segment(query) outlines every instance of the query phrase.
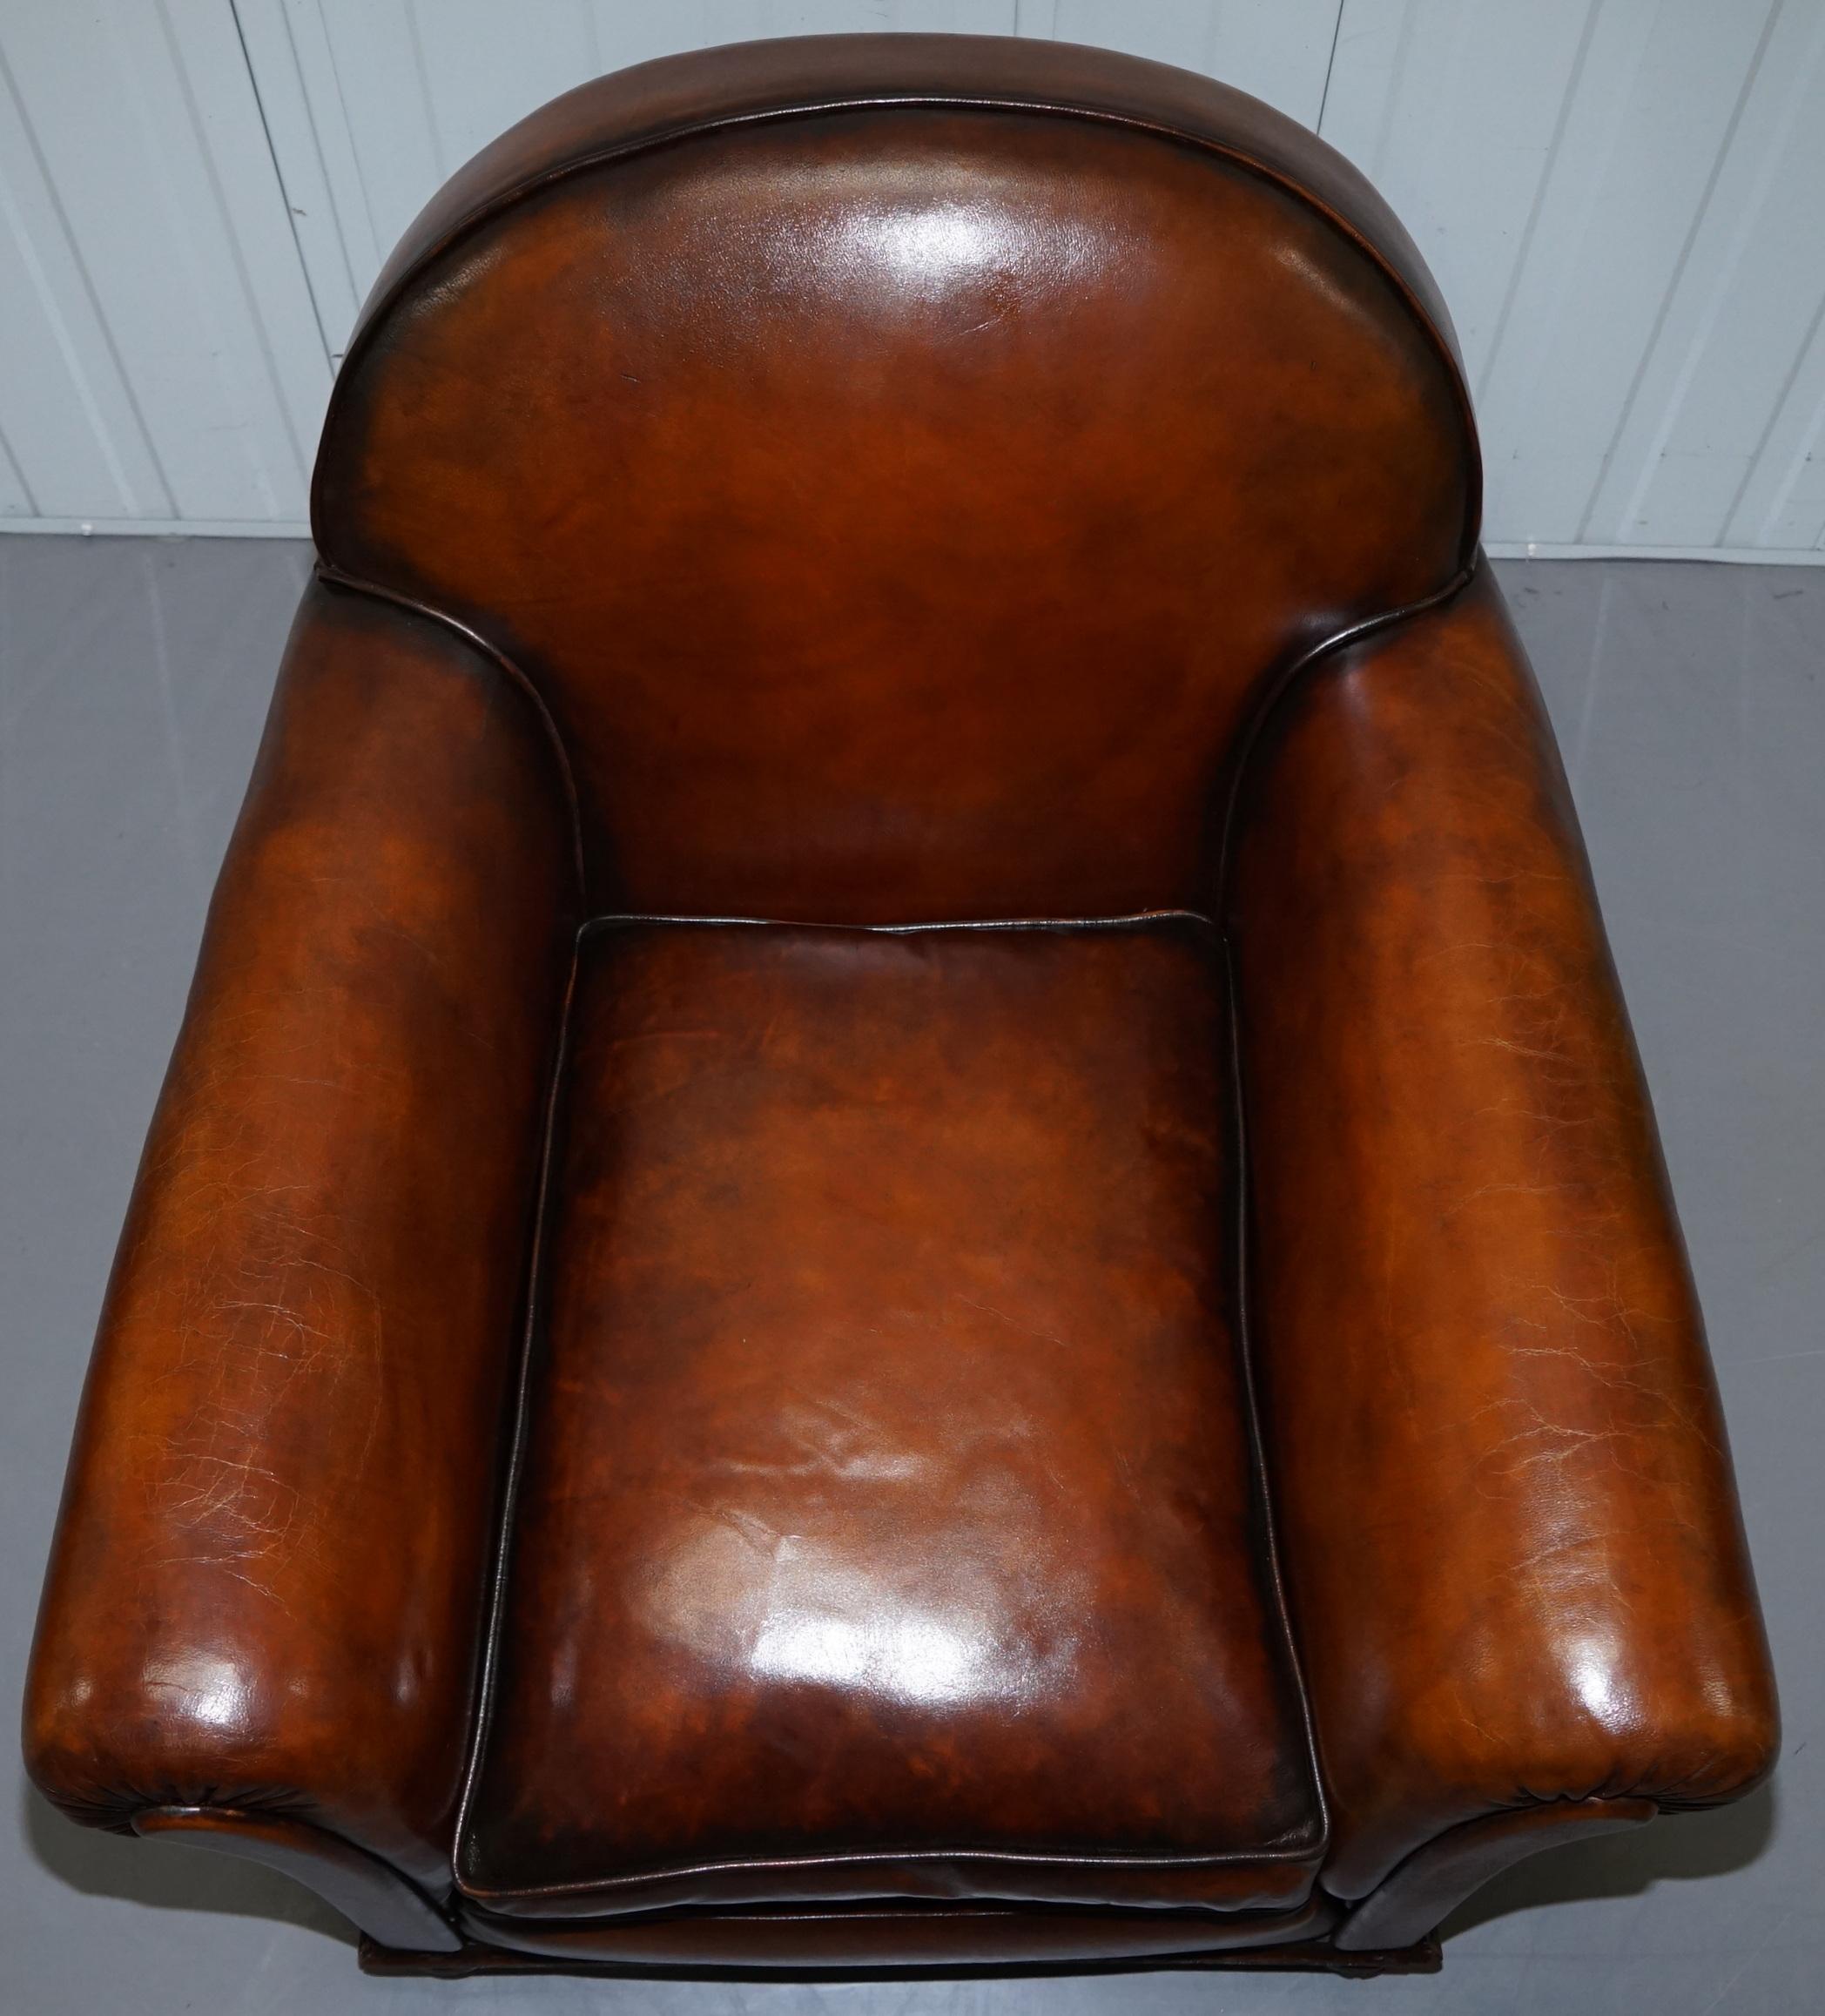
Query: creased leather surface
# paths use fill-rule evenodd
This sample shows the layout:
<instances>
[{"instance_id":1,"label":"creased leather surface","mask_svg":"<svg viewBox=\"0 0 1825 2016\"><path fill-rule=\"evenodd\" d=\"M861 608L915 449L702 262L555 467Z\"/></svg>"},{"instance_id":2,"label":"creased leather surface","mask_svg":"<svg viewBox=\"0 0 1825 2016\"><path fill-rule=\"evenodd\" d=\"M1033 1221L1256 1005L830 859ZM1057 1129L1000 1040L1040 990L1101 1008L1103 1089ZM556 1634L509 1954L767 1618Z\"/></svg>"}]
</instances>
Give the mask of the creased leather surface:
<instances>
[{"instance_id":1,"label":"creased leather surface","mask_svg":"<svg viewBox=\"0 0 1825 2016\"><path fill-rule=\"evenodd\" d=\"M682 1903L885 1895L1256 1906L1301 1901L1322 1844L1295 1680L1268 1599L1229 1312L1225 1246L1232 1204L1221 972L1204 927L1166 920L1127 928L876 934L764 927L625 926L591 934L578 995L543 1351L535 1366L491 1724L459 1852L463 1889L500 1912L583 1917Z\"/></svg>"},{"instance_id":2,"label":"creased leather surface","mask_svg":"<svg viewBox=\"0 0 1825 2016\"><path fill-rule=\"evenodd\" d=\"M539 1137L541 1093L557 1014L573 880L549 759L528 704L443 630L366 601L313 589L296 626L252 788L220 879L183 1030L152 1127L104 1315L44 1599L26 1708L27 1758L37 1784L77 1817L125 1828L138 1806L224 1804L308 1817L445 1891Z\"/></svg>"},{"instance_id":3,"label":"creased leather surface","mask_svg":"<svg viewBox=\"0 0 1825 2016\"><path fill-rule=\"evenodd\" d=\"M1233 903L1255 1215L1253 1328L1284 1559L1335 1825L1325 1885L1359 1897L1411 1848L1477 1813L1545 1800L1648 1797L1672 1807L1731 1797L1770 1767L1776 1741L1772 1684L1703 1335L1643 1085L1549 725L1487 569L1459 600L1323 667L1293 706L1256 781Z\"/></svg>"}]
</instances>

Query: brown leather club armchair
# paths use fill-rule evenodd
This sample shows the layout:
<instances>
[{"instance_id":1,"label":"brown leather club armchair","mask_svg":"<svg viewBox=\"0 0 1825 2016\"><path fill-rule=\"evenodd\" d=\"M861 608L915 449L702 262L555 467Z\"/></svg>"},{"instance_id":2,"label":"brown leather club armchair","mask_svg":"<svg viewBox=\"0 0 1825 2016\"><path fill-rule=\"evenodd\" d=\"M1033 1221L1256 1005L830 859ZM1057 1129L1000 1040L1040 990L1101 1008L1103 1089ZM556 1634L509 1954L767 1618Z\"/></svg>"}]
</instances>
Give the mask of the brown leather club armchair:
<instances>
[{"instance_id":1,"label":"brown leather club armchair","mask_svg":"<svg viewBox=\"0 0 1825 2016\"><path fill-rule=\"evenodd\" d=\"M563 98L484 152L433 201L379 283L336 389L315 479L320 575L300 614L125 1228L77 1436L26 1704L32 1776L77 1820L240 1852L298 1873L363 1927L367 1965L407 1970L1437 1965L1434 1927L1476 1883L1536 1848L1741 1795L1770 1768L1776 1712L1714 1392L1648 1109L1549 726L1478 544L1478 453L1447 320L1410 240L1358 175L1301 129L1209 81L1100 52L1002 39L886 37L778 42L651 64Z\"/></svg>"}]
</instances>

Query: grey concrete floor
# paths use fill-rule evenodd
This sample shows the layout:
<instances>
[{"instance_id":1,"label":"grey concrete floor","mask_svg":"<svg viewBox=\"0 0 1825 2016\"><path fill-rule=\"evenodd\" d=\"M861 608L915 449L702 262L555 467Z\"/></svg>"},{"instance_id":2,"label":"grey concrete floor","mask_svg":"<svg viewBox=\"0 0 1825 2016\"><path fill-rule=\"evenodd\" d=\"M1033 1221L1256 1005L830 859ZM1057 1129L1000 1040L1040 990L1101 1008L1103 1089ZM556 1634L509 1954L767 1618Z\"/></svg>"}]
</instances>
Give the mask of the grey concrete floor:
<instances>
[{"instance_id":1,"label":"grey concrete floor","mask_svg":"<svg viewBox=\"0 0 1825 2016\"><path fill-rule=\"evenodd\" d=\"M1354 1983L1309 1977L1196 1975L834 1986L613 1984L556 1978L496 1985L365 1981L340 1921L282 1878L218 1858L78 1831L27 1788L10 1743L0 1848L0 2013L312 2012L342 2009L574 2012L607 2006L674 2016L727 2011L1050 2016L1116 2007L1157 2015L1237 2011L1694 2016L1820 2007L1825 1965L1825 1837L1819 1777L1825 1661L1818 1547L1825 1498L1825 571L1596 562L1507 565L1502 571L1562 738L1653 1089L1710 1325L1785 1701L1787 1754L1774 1787L1737 1807L1560 1851L1490 1887L1452 1923L1443 1978ZM0 538L0 1170L6 1384L0 1414L0 1696L17 1702L73 1412L116 1233L309 551L291 543L78 541Z\"/></svg>"}]
</instances>

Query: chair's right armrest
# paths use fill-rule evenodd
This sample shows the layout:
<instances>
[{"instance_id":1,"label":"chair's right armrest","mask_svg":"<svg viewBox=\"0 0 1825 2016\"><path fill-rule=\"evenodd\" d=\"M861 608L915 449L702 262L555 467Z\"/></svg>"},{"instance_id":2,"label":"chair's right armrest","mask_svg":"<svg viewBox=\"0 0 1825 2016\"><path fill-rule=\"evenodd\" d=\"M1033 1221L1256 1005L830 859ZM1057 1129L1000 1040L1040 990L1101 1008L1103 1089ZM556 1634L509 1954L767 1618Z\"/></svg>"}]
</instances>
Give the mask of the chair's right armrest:
<instances>
[{"instance_id":1,"label":"chair's right armrest","mask_svg":"<svg viewBox=\"0 0 1825 2016\"><path fill-rule=\"evenodd\" d=\"M1769 1767L1776 1736L1773 1687L1707 1354L1647 1097L1550 725L1486 565L1459 597L1320 664L1282 713L1256 764L1236 866L1231 909L1253 1216L1251 1325L1286 1573L1334 1815L1325 1884L1343 1898L1364 1898L1404 1862L1418 1921L1387 1900L1342 1940L1357 1944L1373 1922L1418 1937L1459 1872L1547 1842L1557 1827L1610 1824L1740 1795Z\"/></svg>"},{"instance_id":2,"label":"chair's right armrest","mask_svg":"<svg viewBox=\"0 0 1825 2016\"><path fill-rule=\"evenodd\" d=\"M91 1367L41 1613L24 1716L30 1776L73 1818L127 1832L189 1829L271 1858L318 1841L333 1881L385 1890L370 1857L435 1893L445 1889L519 1335L549 1082L578 905L572 834L561 777L533 705L455 631L385 602L313 586L293 631L253 784L216 890L196 980L135 1188Z\"/></svg>"}]
</instances>

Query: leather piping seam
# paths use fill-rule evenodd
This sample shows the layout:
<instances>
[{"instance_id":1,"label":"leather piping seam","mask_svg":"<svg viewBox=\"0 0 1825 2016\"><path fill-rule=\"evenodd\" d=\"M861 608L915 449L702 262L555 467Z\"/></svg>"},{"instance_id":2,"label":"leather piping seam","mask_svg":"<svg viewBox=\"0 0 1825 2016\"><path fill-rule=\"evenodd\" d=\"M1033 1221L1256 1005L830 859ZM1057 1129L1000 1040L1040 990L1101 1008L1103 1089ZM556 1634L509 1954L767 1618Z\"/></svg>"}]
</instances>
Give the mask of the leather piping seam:
<instances>
[{"instance_id":1,"label":"leather piping seam","mask_svg":"<svg viewBox=\"0 0 1825 2016\"><path fill-rule=\"evenodd\" d=\"M1038 98L913 91L842 94L748 112L704 118L609 146L589 149L495 192L452 224L414 258L369 313L363 313L335 380L322 434L327 440L336 421L339 401L381 325L428 266L489 221L563 179L666 147L724 131L834 115L900 110L975 111L1076 119L1137 132L1229 162L1303 205L1364 255L1386 280L1432 347L1452 387L1466 449L1465 521L1459 549L1459 569L1471 567L1480 531L1483 474L1472 405L1464 371L1438 322L1393 262L1365 233L1297 179L1234 144L1201 137L1152 118ZM320 453L313 475L309 510L313 535L322 547L320 510L323 460Z\"/></svg>"},{"instance_id":2,"label":"leather piping seam","mask_svg":"<svg viewBox=\"0 0 1825 2016\"><path fill-rule=\"evenodd\" d=\"M1253 1477L1262 1524L1262 1543L1278 1633L1297 1696L1309 1778L1318 1810L1320 1858L1330 1851L1331 1832L1330 1814L1318 1752L1317 1727L1283 1574L1256 1378L1249 1250L1250 1235L1249 1136L1234 947L1226 934L1221 941L1228 1025L1231 1133L1235 1149L1234 1284L1236 1354L1242 1375L1242 1393Z\"/></svg>"},{"instance_id":3,"label":"leather piping seam","mask_svg":"<svg viewBox=\"0 0 1825 2016\"><path fill-rule=\"evenodd\" d=\"M348 573L320 555L315 566L316 578L326 587L379 601L446 628L486 660L530 704L559 773L565 799L569 840L581 907L588 909L588 897L580 801L569 750L548 704L534 681L496 645L468 624L441 609L405 593Z\"/></svg>"},{"instance_id":4,"label":"leather piping seam","mask_svg":"<svg viewBox=\"0 0 1825 2016\"><path fill-rule=\"evenodd\" d=\"M1215 881L1216 914L1220 920L1229 996L1231 1095L1237 1160L1236 1309L1245 1405L1263 1511L1265 1540L1273 1589L1298 1688L1312 1776L1330 1847L1329 1807L1317 1741L1317 1730L1280 1561L1255 1372L1248 1257L1250 1171L1237 968L1240 958L1229 912L1229 885L1237 821L1254 763L1270 722L1310 684L1307 675L1325 659L1449 603L1468 587L1483 563L1478 556L1434 594L1388 614L1350 626L1306 651L1266 688L1241 731L1222 814Z\"/></svg>"},{"instance_id":5,"label":"leather piping seam","mask_svg":"<svg viewBox=\"0 0 1825 2016\"><path fill-rule=\"evenodd\" d=\"M1364 618L1329 636L1293 660L1280 674L1263 682L1237 734L1229 766L1229 779L1220 812L1214 880L1214 916L1221 921L1227 941L1229 888L1236 824L1252 765L1267 730L1279 712L1309 681L1308 676L1322 661L1450 603L1470 586L1486 563L1475 552L1464 567L1432 593L1386 612Z\"/></svg>"},{"instance_id":6,"label":"leather piping seam","mask_svg":"<svg viewBox=\"0 0 1825 2016\"><path fill-rule=\"evenodd\" d=\"M456 1877L462 1897L485 1907L491 1900L590 1897L705 1877L946 1862L1095 1871L1135 1869L1141 1871L1217 1868L1256 1864L1309 1862L1323 1850L1320 1843L1209 1853L1150 1856L993 1849L955 1845L899 1851L867 1850L800 1857L733 1858L551 1885L482 1886ZM1310 1898L1316 1879L1304 1896L1283 1905L1191 1905L1222 1915L1233 1911L1299 1910Z\"/></svg>"},{"instance_id":7,"label":"leather piping seam","mask_svg":"<svg viewBox=\"0 0 1825 2016\"><path fill-rule=\"evenodd\" d=\"M569 1923L582 1930L657 1926L667 1924L697 1923L746 1927L813 1924L842 1925L879 1923L906 1926L963 1920L1000 1924L1046 1923L1051 1918L1089 1916L1115 1926L1173 1922L1187 1916L1214 1925L1251 1913L1219 1911L1198 1906L1169 1907L984 1901L966 1905L935 1900L908 1900L899 1908L871 1901L865 1907L845 1911L836 1905L773 1910L758 1906L730 1906L690 1920L681 1919L675 1906L643 1914L623 1913L604 1919L540 1920L493 1914L509 1928L522 1928L530 1924L559 1931ZM1260 1914L1268 1922L1304 1912L1306 1905L1271 1910ZM1314 1892L1317 1903L1336 1905L1328 1892Z\"/></svg>"},{"instance_id":8,"label":"leather piping seam","mask_svg":"<svg viewBox=\"0 0 1825 2016\"><path fill-rule=\"evenodd\" d=\"M1188 922L1214 932L1215 920L1195 909L1163 907L1110 915L974 919L863 924L743 915L624 913L603 913L586 920L580 928L579 937L609 929L650 926L798 930L881 936L906 936L946 932L1048 931L1052 932L1138 929L1152 925Z\"/></svg>"},{"instance_id":9,"label":"leather piping seam","mask_svg":"<svg viewBox=\"0 0 1825 2016\"><path fill-rule=\"evenodd\" d=\"M545 1249L554 1208L553 1175L559 1105L568 1065L583 934L580 927L573 940L543 1116L543 1134L529 1254L520 1353L513 1395L513 1419L506 1472L501 1488L494 1554L483 1594L485 1615L469 1718L468 1753L453 1832L451 1858L453 1883L461 1893L461 1858L470 1807L491 1727L512 1542L528 1434L531 1374L542 1300Z\"/></svg>"}]
</instances>

